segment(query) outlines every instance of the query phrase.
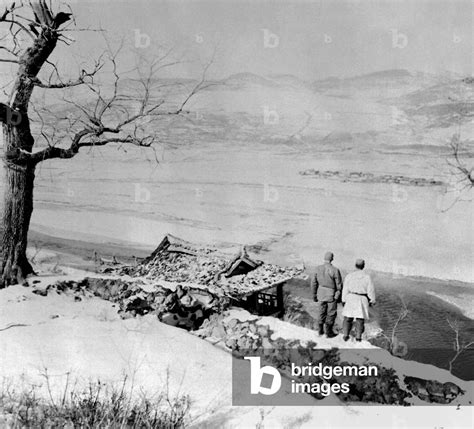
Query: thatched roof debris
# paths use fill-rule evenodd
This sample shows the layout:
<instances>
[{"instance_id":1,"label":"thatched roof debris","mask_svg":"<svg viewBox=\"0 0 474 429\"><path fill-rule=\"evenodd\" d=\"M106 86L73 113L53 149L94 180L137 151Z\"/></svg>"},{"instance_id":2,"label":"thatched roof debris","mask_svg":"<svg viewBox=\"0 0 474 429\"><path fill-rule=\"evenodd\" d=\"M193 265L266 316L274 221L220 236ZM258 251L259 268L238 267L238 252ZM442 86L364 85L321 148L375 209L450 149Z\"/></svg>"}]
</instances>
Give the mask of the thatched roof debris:
<instances>
[{"instance_id":1,"label":"thatched roof debris","mask_svg":"<svg viewBox=\"0 0 474 429\"><path fill-rule=\"evenodd\" d=\"M216 248L203 247L168 234L151 255L140 264L134 267L126 267L122 272L135 277L139 276L158 281L163 281L180 283L208 290L212 292L234 298L270 288L289 279L302 274L304 268L296 267L283 267L272 264L268 264L250 258L244 246L236 255L232 256Z\"/></svg>"},{"instance_id":2,"label":"thatched roof debris","mask_svg":"<svg viewBox=\"0 0 474 429\"><path fill-rule=\"evenodd\" d=\"M219 275L223 275L227 278L237 275L246 274L255 269L264 263L262 261L252 260L249 256L244 245L240 250L229 262L223 272L219 273Z\"/></svg>"}]
</instances>

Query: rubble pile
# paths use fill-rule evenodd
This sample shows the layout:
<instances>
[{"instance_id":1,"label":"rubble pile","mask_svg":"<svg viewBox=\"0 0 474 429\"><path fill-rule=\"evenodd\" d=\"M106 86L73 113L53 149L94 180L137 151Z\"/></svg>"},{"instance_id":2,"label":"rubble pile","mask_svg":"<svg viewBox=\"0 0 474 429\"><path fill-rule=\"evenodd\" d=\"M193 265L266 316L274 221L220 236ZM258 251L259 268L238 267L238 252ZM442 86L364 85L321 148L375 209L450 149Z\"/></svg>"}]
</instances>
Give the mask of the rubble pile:
<instances>
[{"instance_id":1,"label":"rubble pile","mask_svg":"<svg viewBox=\"0 0 474 429\"><path fill-rule=\"evenodd\" d=\"M459 395L464 392L455 384L451 382L442 383L435 380L426 380L415 377L405 377L404 381L410 391L424 401L432 403L448 404L454 400Z\"/></svg>"},{"instance_id":2,"label":"rubble pile","mask_svg":"<svg viewBox=\"0 0 474 429\"><path fill-rule=\"evenodd\" d=\"M167 294L167 289L158 286L154 292L147 292L141 288L141 281L128 282L121 279L105 278L96 278L86 277L79 281L70 280L57 282L44 289L36 289L32 292L42 296L46 296L51 292L62 294L73 295L75 300L79 301L86 297L95 296L108 301L118 304L119 308L118 312L122 318L134 317L138 315L143 315L158 311Z\"/></svg>"},{"instance_id":3,"label":"rubble pile","mask_svg":"<svg viewBox=\"0 0 474 429\"><path fill-rule=\"evenodd\" d=\"M155 285L152 290L143 287L144 283L140 280L127 281L119 278L86 277L79 281L70 280L57 282L44 289L34 289L33 293L43 296L47 296L51 292L72 295L75 300L79 301L86 297L96 296L100 298L117 304L119 308L118 313L122 319L150 314L159 316L163 310L162 306L166 298L171 291L165 287L160 285ZM190 290L205 307L206 311L206 317L215 312L220 311L227 304L215 296L208 292Z\"/></svg>"},{"instance_id":4,"label":"rubble pile","mask_svg":"<svg viewBox=\"0 0 474 429\"><path fill-rule=\"evenodd\" d=\"M209 253L196 255L165 251L158 254L152 259L134 267L126 267L122 269L122 273L130 275L134 277L142 277L150 279L159 280L158 279L172 282L197 283L204 285L208 285L214 282L216 273L222 271L226 266L226 261Z\"/></svg>"},{"instance_id":5,"label":"rubble pile","mask_svg":"<svg viewBox=\"0 0 474 429\"><path fill-rule=\"evenodd\" d=\"M229 294L233 295L255 291L269 286L298 276L302 274L303 269L298 267L283 267L271 264L262 264L261 266L245 275L239 275L227 278L220 278L218 283L220 287L222 287L228 290Z\"/></svg>"},{"instance_id":6,"label":"rubble pile","mask_svg":"<svg viewBox=\"0 0 474 429\"><path fill-rule=\"evenodd\" d=\"M317 348L317 343L310 341L306 342L296 338L292 339L277 337L272 329L256 316L243 321L235 317L229 317L229 313L211 315L194 334L206 340L231 352L235 357L242 358L249 355L261 357L265 364L278 368L281 372L289 374L292 362L310 362L314 365L320 362L324 365L332 366L349 364L352 355L347 352L342 356L341 351L336 348L324 349ZM460 387L451 382L442 383L437 381L398 375L393 368L367 359L367 363L378 367L378 375L374 377L359 377L355 375L343 376L333 376L329 382L346 383L350 385L350 392L336 394L344 402L353 402L406 405L410 405L411 399L417 397L426 403L449 404L460 395L465 393ZM302 381L312 382L316 380L314 376L303 376ZM324 399L321 395L317 393L311 395L318 399ZM386 353L380 350L379 353Z\"/></svg>"},{"instance_id":7,"label":"rubble pile","mask_svg":"<svg viewBox=\"0 0 474 429\"><path fill-rule=\"evenodd\" d=\"M213 314L202 325L199 330L193 332L194 334L214 344L225 348L235 353L247 350L255 350L260 348L269 349L274 346L271 338L272 332L268 326L261 325L257 325L251 321L241 321L237 319L226 320L225 314Z\"/></svg>"},{"instance_id":8,"label":"rubble pile","mask_svg":"<svg viewBox=\"0 0 474 429\"><path fill-rule=\"evenodd\" d=\"M250 259L245 248L231 258L226 254L217 249L197 247L193 244L172 236L168 234L154 252L139 265L122 267L117 274L144 278L156 281L165 281L198 285L219 294L231 297L240 297L248 293L253 293L302 274L304 267L283 267Z\"/></svg>"}]
</instances>

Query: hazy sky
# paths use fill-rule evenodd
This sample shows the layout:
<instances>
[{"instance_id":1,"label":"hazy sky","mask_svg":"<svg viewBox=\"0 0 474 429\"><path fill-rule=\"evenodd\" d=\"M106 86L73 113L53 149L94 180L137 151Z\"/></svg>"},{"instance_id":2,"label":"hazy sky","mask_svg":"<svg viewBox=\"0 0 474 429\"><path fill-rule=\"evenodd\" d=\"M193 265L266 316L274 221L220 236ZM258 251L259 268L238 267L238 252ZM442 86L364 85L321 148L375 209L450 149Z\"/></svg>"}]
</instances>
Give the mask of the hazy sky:
<instances>
[{"instance_id":1,"label":"hazy sky","mask_svg":"<svg viewBox=\"0 0 474 429\"><path fill-rule=\"evenodd\" d=\"M68 2L75 13L78 28L103 26L111 35L123 37L126 43L149 57L156 55L158 44L174 46L176 53L183 53L189 61L172 72L195 77L217 45L215 63L210 74L220 77L235 73L248 71L264 75L273 74L293 74L309 80L333 76L345 76L396 68L433 72L452 71L463 74L472 74L473 59L472 22L472 6L470 1L455 0L435 1L410 0L290 1L160 1L73 0ZM78 42L72 47L67 48L68 53L75 52L76 58L95 55L101 40L99 33L81 32L71 33Z\"/></svg>"},{"instance_id":2,"label":"hazy sky","mask_svg":"<svg viewBox=\"0 0 474 429\"><path fill-rule=\"evenodd\" d=\"M289 73L310 79L332 76L351 75L386 69L397 68L435 72L449 70L465 74L472 74L472 6L470 1L414 1L385 0L371 1L205 1L78 1L72 2L79 26L96 25L100 21L101 25L115 34L123 34L127 42L150 55L160 42L175 46L177 50L187 50L190 59L199 55L203 61L208 58L214 47L218 45L214 73L222 75L246 71L262 74ZM193 74L196 70L188 63L180 72ZM95 35L81 33L76 37L91 40Z\"/></svg>"}]
</instances>

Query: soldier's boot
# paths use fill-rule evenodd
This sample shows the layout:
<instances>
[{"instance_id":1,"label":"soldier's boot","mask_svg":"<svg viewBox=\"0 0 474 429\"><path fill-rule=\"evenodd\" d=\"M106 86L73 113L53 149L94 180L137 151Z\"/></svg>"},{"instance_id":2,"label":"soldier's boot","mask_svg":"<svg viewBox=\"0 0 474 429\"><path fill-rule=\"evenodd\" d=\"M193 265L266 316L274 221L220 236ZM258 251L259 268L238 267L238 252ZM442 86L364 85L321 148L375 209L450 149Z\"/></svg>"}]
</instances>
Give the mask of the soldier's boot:
<instances>
[{"instance_id":1,"label":"soldier's boot","mask_svg":"<svg viewBox=\"0 0 474 429\"><path fill-rule=\"evenodd\" d=\"M324 324L319 324L318 333L320 336L324 335Z\"/></svg>"},{"instance_id":2,"label":"soldier's boot","mask_svg":"<svg viewBox=\"0 0 474 429\"><path fill-rule=\"evenodd\" d=\"M333 330L333 326L331 325L326 325L326 334L327 338L332 338L337 336L337 332L336 334Z\"/></svg>"},{"instance_id":3,"label":"soldier's boot","mask_svg":"<svg viewBox=\"0 0 474 429\"><path fill-rule=\"evenodd\" d=\"M365 326L364 319L358 319L360 318L356 319L356 341L360 342L362 337L362 335L365 329Z\"/></svg>"}]
</instances>

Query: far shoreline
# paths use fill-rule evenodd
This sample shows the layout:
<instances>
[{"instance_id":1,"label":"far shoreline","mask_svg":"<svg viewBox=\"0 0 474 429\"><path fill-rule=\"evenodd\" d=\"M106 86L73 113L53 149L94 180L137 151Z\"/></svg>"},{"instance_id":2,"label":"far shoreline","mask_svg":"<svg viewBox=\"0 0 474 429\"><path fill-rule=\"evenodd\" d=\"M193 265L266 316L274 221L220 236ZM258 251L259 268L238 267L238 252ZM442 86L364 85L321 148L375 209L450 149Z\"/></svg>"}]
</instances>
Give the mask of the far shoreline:
<instances>
[{"instance_id":1,"label":"far shoreline","mask_svg":"<svg viewBox=\"0 0 474 429\"><path fill-rule=\"evenodd\" d=\"M454 280L444 280L419 276L406 276L384 272L370 271L377 288L382 305L376 307L384 312L391 309L386 306L398 296L406 301L413 309L418 308L421 312L426 304L428 308L441 310L444 315L449 314L451 318L459 319L465 327L470 326L474 319L470 311L462 306L463 302L469 304L474 298L474 289L472 284ZM136 262L136 258L145 258L151 254L155 247L124 242L112 242L105 238L103 242L95 241L101 237L93 236L90 241L53 236L33 230L30 233L29 255L34 255L36 251L43 268L45 256L48 265L72 268L90 272L90 276L100 276L99 266L95 259L94 255L108 263L115 257L119 263L132 264ZM309 298L309 279L296 279L288 283L287 289L290 293ZM419 339L411 338L411 334L401 327L400 335L407 341L411 348L416 349ZM434 350L438 348L445 350L448 346L444 343L428 344L426 348ZM268 254L265 259L265 253L255 254L270 263L274 262ZM383 329L387 328L377 316L377 324ZM313 267L306 267L306 273L310 274ZM426 363L440 365L431 361L431 356ZM413 359L424 361L425 357L418 357ZM346 274L348 270L341 268L342 274ZM391 317L384 313L384 320ZM391 323L389 319L384 324ZM42 249L44 254L39 256Z\"/></svg>"},{"instance_id":2,"label":"far shoreline","mask_svg":"<svg viewBox=\"0 0 474 429\"><path fill-rule=\"evenodd\" d=\"M73 256L84 258L84 266L94 266L93 253L97 252L98 256L108 259L115 257L121 262L127 263L134 261L134 257L139 258L144 258L150 255L159 243L154 246L144 245L118 240L113 241L107 240L101 241L88 241L80 239L67 238L49 235L32 229L29 233L29 250L31 251L34 247L41 248ZM412 286L429 283L441 286L446 286L464 288L474 291L474 283L452 279L443 279L432 277L417 275L405 275L392 273L383 271L368 270L377 279L384 282L388 286L397 286L404 282L411 282ZM255 255L260 255L266 262L273 263L277 263L269 258L265 258L263 253L254 252ZM317 264L311 264L306 266L306 270L310 272ZM344 275L349 271L344 267L340 267Z\"/></svg>"},{"instance_id":3,"label":"far shoreline","mask_svg":"<svg viewBox=\"0 0 474 429\"><path fill-rule=\"evenodd\" d=\"M29 253L33 254L39 249L51 251L57 254L59 264L95 272L96 264L94 257L94 252L101 258L111 260L114 256L120 263L134 263L135 258L145 258L151 254L155 247L117 240L113 242L104 238L103 242L98 241L99 237L94 237L96 241L59 237L43 233L32 229L29 234ZM447 289L451 291L458 288L459 294L464 293L472 294L474 301L474 284L457 280L446 280L421 276L407 276L374 270L370 270L373 279L382 290L408 290L418 293L425 292L442 301L448 307L455 309L465 317L473 319L471 312L459 305L457 300L443 299L443 291ZM269 257L265 258L265 254L255 254L270 263L276 263ZM306 272L310 274L316 264L306 266ZM350 271L341 267L343 275Z\"/></svg>"}]
</instances>

